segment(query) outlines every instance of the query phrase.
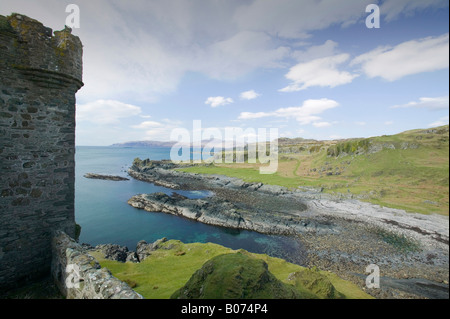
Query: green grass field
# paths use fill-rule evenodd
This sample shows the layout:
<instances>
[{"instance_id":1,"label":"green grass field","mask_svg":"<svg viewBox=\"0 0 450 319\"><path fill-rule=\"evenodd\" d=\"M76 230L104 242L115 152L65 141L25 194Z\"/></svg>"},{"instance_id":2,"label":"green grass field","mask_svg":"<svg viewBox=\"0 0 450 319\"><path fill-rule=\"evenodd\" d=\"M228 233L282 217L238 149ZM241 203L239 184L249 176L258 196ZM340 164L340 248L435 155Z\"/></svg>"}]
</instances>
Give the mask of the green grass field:
<instances>
[{"instance_id":1,"label":"green grass field","mask_svg":"<svg viewBox=\"0 0 450 319\"><path fill-rule=\"evenodd\" d=\"M175 240L171 240L162 244L160 248L140 263L133 263L129 262L123 263L104 259L102 254L99 252L90 253L100 262L101 266L109 269L115 277L126 282L147 299L169 299L173 293L185 285L186 283L197 270L201 268L204 263L216 256L224 254L234 253L237 251L212 243L196 243L186 244ZM268 264L270 272L283 282L289 284L288 277L291 273L304 270L304 268L281 259L259 254L255 254L240 250L240 252L247 254L252 257L262 259ZM372 297L361 290L353 283L343 280L336 275L322 270L320 273L326 276L337 290L346 298L351 299L371 299Z\"/></svg>"},{"instance_id":2,"label":"green grass field","mask_svg":"<svg viewBox=\"0 0 450 319\"><path fill-rule=\"evenodd\" d=\"M354 194L360 199L383 206L401 209L411 212L427 214L435 213L445 215L449 215L449 157L448 126L437 128L437 133L431 133L427 130L414 130L391 136L383 136L366 139L373 144L384 146L382 150L375 152L366 152L362 154L351 153L356 150L357 140L345 141L331 146L315 147L319 151L284 154L279 155L278 171L271 175L264 175L259 173L259 164L216 164L208 166L197 166L181 169L182 171L203 174L217 174L239 178L249 182L261 182L265 184L284 186L292 189L300 186L321 187L325 193L344 194ZM339 156L329 156L330 147L338 147L340 151ZM343 153L344 149L350 153Z\"/></svg>"}]
</instances>

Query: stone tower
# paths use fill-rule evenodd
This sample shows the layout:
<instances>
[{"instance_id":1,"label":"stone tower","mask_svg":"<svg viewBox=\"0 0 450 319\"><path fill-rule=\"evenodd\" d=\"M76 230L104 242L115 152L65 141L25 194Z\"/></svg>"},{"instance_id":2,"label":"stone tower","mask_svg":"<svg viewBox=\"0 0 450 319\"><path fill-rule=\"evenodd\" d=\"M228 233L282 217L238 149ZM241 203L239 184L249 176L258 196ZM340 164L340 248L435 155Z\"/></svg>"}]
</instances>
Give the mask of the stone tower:
<instances>
[{"instance_id":1,"label":"stone tower","mask_svg":"<svg viewBox=\"0 0 450 319\"><path fill-rule=\"evenodd\" d=\"M75 235L74 201L75 107L75 94L82 86L82 44L78 37L72 35L70 28L54 32L36 20L19 14L13 14L7 17L0 16L0 275L0 288L11 288L50 273L51 257L51 241L53 232L60 229L71 236Z\"/></svg>"}]
</instances>

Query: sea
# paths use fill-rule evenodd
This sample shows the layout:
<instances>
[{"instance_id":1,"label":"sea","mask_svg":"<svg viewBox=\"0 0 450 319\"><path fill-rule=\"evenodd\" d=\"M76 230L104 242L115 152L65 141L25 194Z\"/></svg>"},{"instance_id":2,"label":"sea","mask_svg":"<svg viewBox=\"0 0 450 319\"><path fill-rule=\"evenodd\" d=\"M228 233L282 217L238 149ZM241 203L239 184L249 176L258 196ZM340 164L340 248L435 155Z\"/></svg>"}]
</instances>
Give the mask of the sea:
<instances>
[{"instance_id":1,"label":"sea","mask_svg":"<svg viewBox=\"0 0 450 319\"><path fill-rule=\"evenodd\" d=\"M127 202L133 195L160 192L170 195L175 192L190 198L200 198L213 195L205 190L192 191L172 190L149 183L136 180L128 176L127 171L135 158L157 160L169 159L170 148L130 147L106 147L76 146L75 199L75 220L81 227L79 242L94 245L110 243L125 246L130 250L135 250L138 242L142 240L150 243L162 238L179 240L185 243L192 243L196 242L205 243L210 242L234 249L242 249L255 253L267 254L274 257L282 258L290 262L302 265L306 260L305 250L300 241L291 237L268 235L251 231L231 229L203 224L186 218L163 213L149 212L131 207ZM93 173L128 177L129 181L114 181L84 178L85 173Z\"/></svg>"}]
</instances>

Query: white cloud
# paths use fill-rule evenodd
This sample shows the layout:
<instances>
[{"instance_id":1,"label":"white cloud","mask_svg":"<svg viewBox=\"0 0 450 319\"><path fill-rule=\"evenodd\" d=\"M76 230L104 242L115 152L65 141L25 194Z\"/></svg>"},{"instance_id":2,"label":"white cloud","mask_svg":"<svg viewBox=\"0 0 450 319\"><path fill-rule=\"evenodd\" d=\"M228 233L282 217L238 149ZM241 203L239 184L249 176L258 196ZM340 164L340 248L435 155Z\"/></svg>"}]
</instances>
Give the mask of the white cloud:
<instances>
[{"instance_id":1,"label":"white cloud","mask_svg":"<svg viewBox=\"0 0 450 319\"><path fill-rule=\"evenodd\" d=\"M394 121L385 121L384 124L387 125L393 125L394 123Z\"/></svg>"},{"instance_id":2,"label":"white cloud","mask_svg":"<svg viewBox=\"0 0 450 319\"><path fill-rule=\"evenodd\" d=\"M84 2L81 14L81 27L78 31L84 47L83 64L84 73L83 78L85 85L78 93L79 99L88 100L98 96L121 100L131 97L136 101L154 102L160 94L166 94L174 91L186 69L183 65L184 59L178 56L177 52L169 49L158 32L148 32L151 24L157 21L156 17L151 23L149 19L144 20L145 9L148 5L142 4L143 12L137 12L139 4L125 8L123 4L119 2L113 5L106 1L101 0L93 2ZM156 15L157 5L149 15ZM171 39L175 39L172 33ZM166 33L167 28L163 28Z\"/></svg>"},{"instance_id":3,"label":"white cloud","mask_svg":"<svg viewBox=\"0 0 450 319\"><path fill-rule=\"evenodd\" d=\"M397 18L402 15L409 16L413 15L415 11L422 10L426 8L441 8L448 7L449 3L447 0L425 0L427 1L419 0L385 0L380 7L381 14L385 16L385 20L389 22Z\"/></svg>"},{"instance_id":4,"label":"white cloud","mask_svg":"<svg viewBox=\"0 0 450 319\"><path fill-rule=\"evenodd\" d=\"M286 46L286 39L308 39L312 32L363 21L366 15L364 8L374 0L348 0L344 1L326 0L262 0L244 1L238 0L222 1L176 0L166 1L150 0L118 1L98 0L94 1L78 0L81 11L81 28L72 31L82 39L84 47L84 86L77 95L80 101L90 101L100 98L123 101L131 97L135 101L155 102L160 95L174 92L186 72L198 72L216 79L234 79L260 68L274 68L285 67L285 58L293 57L301 61L333 55L336 44L330 41L316 47L297 52ZM65 0L15 0L0 2L2 13L20 12L35 18L56 30L63 28L66 16L65 7L71 1ZM403 12L413 13L419 9L444 6L447 1L431 0L426 1L396 0L385 0L381 12L394 17Z\"/></svg>"},{"instance_id":5,"label":"white cloud","mask_svg":"<svg viewBox=\"0 0 450 319\"><path fill-rule=\"evenodd\" d=\"M183 124L183 122L179 120L168 119L166 118L164 119L161 120L161 121L166 124L175 126L179 126Z\"/></svg>"},{"instance_id":6,"label":"white cloud","mask_svg":"<svg viewBox=\"0 0 450 319\"><path fill-rule=\"evenodd\" d=\"M367 123L363 121L357 121L353 123L356 125L361 126L365 126Z\"/></svg>"},{"instance_id":7,"label":"white cloud","mask_svg":"<svg viewBox=\"0 0 450 319\"><path fill-rule=\"evenodd\" d=\"M100 124L115 124L119 123L121 119L139 115L142 111L140 107L134 105L123 103L119 101L111 100L96 100L98 101L91 102L84 104L78 104L76 107L76 117L77 122L86 122L84 121Z\"/></svg>"},{"instance_id":8,"label":"white cloud","mask_svg":"<svg viewBox=\"0 0 450 319\"><path fill-rule=\"evenodd\" d=\"M431 110L444 110L449 108L449 96L445 96L443 97L439 97L433 98L425 97L419 98L419 101L413 101L406 104L392 106L392 108L423 108Z\"/></svg>"},{"instance_id":9,"label":"white cloud","mask_svg":"<svg viewBox=\"0 0 450 319\"><path fill-rule=\"evenodd\" d=\"M312 125L317 128L319 128L328 127L332 125L331 123L327 122L314 122Z\"/></svg>"},{"instance_id":10,"label":"white cloud","mask_svg":"<svg viewBox=\"0 0 450 319\"><path fill-rule=\"evenodd\" d=\"M367 4L373 2L373 0L348 0L344 1L326 0L319 1L313 0L264 0L260 1L252 1L241 6L234 16L234 21L240 28L259 31L278 37L294 39L303 39L308 37L310 31L324 29L332 25L337 26L345 24L347 25L355 22L365 15L365 8Z\"/></svg>"},{"instance_id":11,"label":"white cloud","mask_svg":"<svg viewBox=\"0 0 450 319\"><path fill-rule=\"evenodd\" d=\"M394 47L380 47L374 50L356 57L351 63L351 65L361 65L362 71L370 78L380 77L390 81L394 81L408 75L439 70L444 69L449 67L449 33L440 36L408 41L400 44Z\"/></svg>"},{"instance_id":12,"label":"white cloud","mask_svg":"<svg viewBox=\"0 0 450 319\"><path fill-rule=\"evenodd\" d=\"M170 141L170 135L173 129L180 127L182 123L179 121L175 121L164 119L159 122L155 121L145 121L137 125L132 125L131 128L140 130L136 132L136 135L139 136L138 140L147 140Z\"/></svg>"},{"instance_id":13,"label":"white cloud","mask_svg":"<svg viewBox=\"0 0 450 319\"><path fill-rule=\"evenodd\" d=\"M141 114L142 112L141 107L113 100L99 100L83 104L77 104L76 109L76 122L77 124L76 145L93 145L95 146L110 145L114 143L140 139L142 136L140 130L135 130L128 124L142 119Z\"/></svg>"},{"instance_id":14,"label":"white cloud","mask_svg":"<svg viewBox=\"0 0 450 319\"><path fill-rule=\"evenodd\" d=\"M215 41L208 46L201 49L193 58L194 62L190 63L192 71L202 72L215 79L234 79L244 75L258 68L277 68L284 67L283 59L289 55L290 49L284 46L280 46L269 36L263 32L245 31L241 31L230 37L219 41Z\"/></svg>"},{"instance_id":15,"label":"white cloud","mask_svg":"<svg viewBox=\"0 0 450 319\"><path fill-rule=\"evenodd\" d=\"M255 113L247 112L242 112L239 117L240 120L257 119L267 117L273 117L284 118L288 119L293 118L303 125L310 124L314 122L320 126L322 125L325 126L325 122L318 122L322 119L318 115L328 110L339 106L339 103L333 100L328 99L324 98L325 99L315 100L310 99L305 101L302 106L296 107L280 108L273 112L259 112Z\"/></svg>"},{"instance_id":16,"label":"white cloud","mask_svg":"<svg viewBox=\"0 0 450 319\"><path fill-rule=\"evenodd\" d=\"M158 128L163 126L164 125L160 123L155 121L145 121L137 125L133 125L131 126L132 128L143 129Z\"/></svg>"},{"instance_id":17,"label":"white cloud","mask_svg":"<svg viewBox=\"0 0 450 319\"><path fill-rule=\"evenodd\" d=\"M256 119L265 117L269 117L274 115L274 113L262 112L258 112L254 113L250 112L241 112L239 119L245 120L248 119Z\"/></svg>"},{"instance_id":18,"label":"white cloud","mask_svg":"<svg viewBox=\"0 0 450 319\"><path fill-rule=\"evenodd\" d=\"M339 71L337 67L347 61L349 58L349 54L342 54L318 59L307 62L298 64L290 69L290 71L284 76L288 79L292 81L292 83L279 91L290 92L303 90L313 86L328 87L334 87L352 82L352 80L358 76L357 74L352 74L346 71Z\"/></svg>"},{"instance_id":19,"label":"white cloud","mask_svg":"<svg viewBox=\"0 0 450 319\"><path fill-rule=\"evenodd\" d=\"M251 91L246 91L241 93L240 96L240 98L246 100L250 100L255 99L261 95L253 90L249 90Z\"/></svg>"},{"instance_id":20,"label":"white cloud","mask_svg":"<svg viewBox=\"0 0 450 319\"><path fill-rule=\"evenodd\" d=\"M207 104L212 105L210 106L214 108L216 107L230 104L234 102L232 98L225 98L221 96L216 96L218 97L208 97L206 101L205 100L205 104Z\"/></svg>"},{"instance_id":21,"label":"white cloud","mask_svg":"<svg viewBox=\"0 0 450 319\"><path fill-rule=\"evenodd\" d=\"M81 7L81 28L72 31L83 41L83 81L85 85L78 93L78 99L84 102L100 98L122 100L132 97L133 101L156 102L161 95L174 92L186 72L197 72L216 79L234 79L259 68L277 68L283 65L282 60L289 55L289 50L264 32L240 28L230 22L241 6L241 1L197 1L173 0L169 1L147 0L134 0L132 4L125 1L112 2L105 0L88 1L80 0L76 3ZM66 18L65 5L71 2L66 0L43 0L37 3L26 0L16 0L13 4L1 2L2 10L5 5L5 12L21 12L39 20L55 29L62 29Z\"/></svg>"},{"instance_id":22,"label":"white cloud","mask_svg":"<svg viewBox=\"0 0 450 319\"><path fill-rule=\"evenodd\" d=\"M155 128L148 130L146 130L145 133L142 138L144 140L170 141L170 135L173 129L177 128L176 127L166 126L164 127Z\"/></svg>"},{"instance_id":23,"label":"white cloud","mask_svg":"<svg viewBox=\"0 0 450 319\"><path fill-rule=\"evenodd\" d=\"M322 45L310 46L310 43L304 43L301 45L308 47L304 50L298 50L291 52L291 56L301 62L312 61L310 60L317 59L337 55L337 50L338 43L332 40L328 40Z\"/></svg>"},{"instance_id":24,"label":"white cloud","mask_svg":"<svg viewBox=\"0 0 450 319\"><path fill-rule=\"evenodd\" d=\"M450 124L449 123L449 116L444 116L446 117L441 117L440 119L435 122L429 124L428 126L431 127L436 127L446 125Z\"/></svg>"}]
</instances>

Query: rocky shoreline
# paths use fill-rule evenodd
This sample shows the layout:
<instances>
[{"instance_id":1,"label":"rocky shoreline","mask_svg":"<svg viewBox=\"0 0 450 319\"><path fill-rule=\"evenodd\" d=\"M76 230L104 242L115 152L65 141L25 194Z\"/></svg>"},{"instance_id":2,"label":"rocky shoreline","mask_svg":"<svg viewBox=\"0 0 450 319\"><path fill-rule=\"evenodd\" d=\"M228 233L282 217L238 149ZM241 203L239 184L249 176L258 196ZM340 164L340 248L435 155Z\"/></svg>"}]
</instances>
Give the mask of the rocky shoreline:
<instances>
[{"instance_id":1,"label":"rocky shoreline","mask_svg":"<svg viewBox=\"0 0 450 319\"><path fill-rule=\"evenodd\" d=\"M133 207L151 212L160 212L188 218L207 224L217 226L254 231L266 234L275 235L294 235L306 232L312 232L316 233L327 232L333 232L333 225L325 220L320 221L316 219L304 218L286 213L271 212L270 214L256 210L251 210L227 200L223 200L219 197L214 196L201 199L189 199L174 192L171 197L163 193L155 193L153 194L143 194L134 196L127 202Z\"/></svg>"},{"instance_id":2,"label":"rocky shoreline","mask_svg":"<svg viewBox=\"0 0 450 319\"><path fill-rule=\"evenodd\" d=\"M314 266L337 273L343 278L354 282L365 288L366 267L371 264L379 266L383 284L380 289L364 289L369 293L380 298L433 298L437 296L448 298L449 222L446 216L410 214L400 210L381 207L367 203L348 199L340 200L315 189L300 189L292 190L282 187L257 183L246 183L241 180L224 176L190 174L174 170L178 166L169 161L136 160L128 172L131 177L166 187L175 190L171 196L161 193L135 195L127 202L134 207L152 212L161 212L181 216L209 224L232 228L252 230L260 233L286 235L298 238L307 248L308 262L307 266ZM178 189L187 190L207 190L213 192L214 196L198 199L189 199L176 193ZM430 281L426 284L418 285L417 280ZM430 288L424 292L423 286ZM401 284L394 280L402 280Z\"/></svg>"},{"instance_id":3,"label":"rocky shoreline","mask_svg":"<svg viewBox=\"0 0 450 319\"><path fill-rule=\"evenodd\" d=\"M93 173L88 173L84 175L85 178L96 179L106 180L117 181L125 181L129 180L129 179L125 177L108 175L104 175Z\"/></svg>"}]
</instances>

